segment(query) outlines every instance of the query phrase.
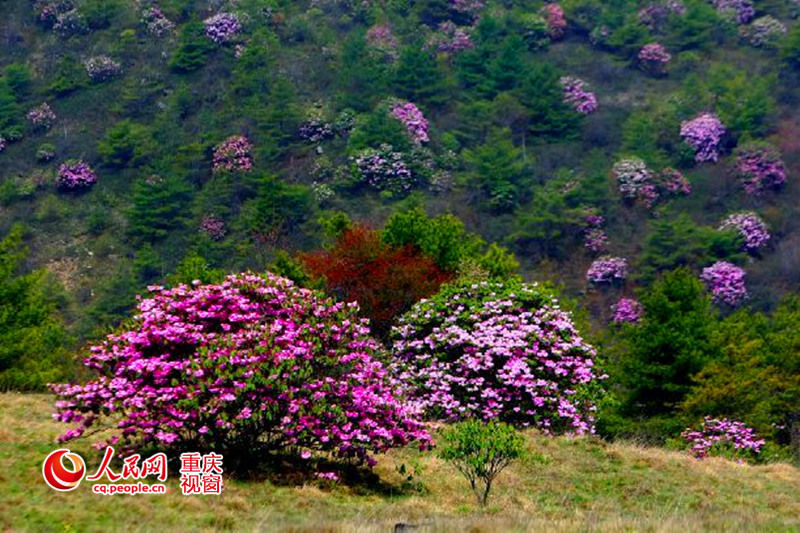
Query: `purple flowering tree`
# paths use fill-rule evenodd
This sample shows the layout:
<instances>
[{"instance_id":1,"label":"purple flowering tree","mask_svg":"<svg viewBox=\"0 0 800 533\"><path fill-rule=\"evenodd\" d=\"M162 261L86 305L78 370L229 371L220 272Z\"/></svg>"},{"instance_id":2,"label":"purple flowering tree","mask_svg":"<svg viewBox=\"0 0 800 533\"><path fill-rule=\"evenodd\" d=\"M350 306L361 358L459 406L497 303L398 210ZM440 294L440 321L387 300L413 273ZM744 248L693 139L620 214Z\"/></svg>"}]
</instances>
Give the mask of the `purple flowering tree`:
<instances>
[{"instance_id":1,"label":"purple flowering tree","mask_svg":"<svg viewBox=\"0 0 800 533\"><path fill-rule=\"evenodd\" d=\"M778 189L786 183L787 175L786 167L777 149L771 145L761 142L751 142L738 147L735 151L735 170L746 192L751 195L757 196L769 189Z\"/></svg>"},{"instance_id":2,"label":"purple flowering tree","mask_svg":"<svg viewBox=\"0 0 800 533\"><path fill-rule=\"evenodd\" d=\"M390 114L404 125L413 142L418 145L429 141L428 130L430 125L421 111L415 104L408 102L396 102L391 107Z\"/></svg>"},{"instance_id":3,"label":"purple flowering tree","mask_svg":"<svg viewBox=\"0 0 800 533\"><path fill-rule=\"evenodd\" d=\"M593 261L586 273L586 278L589 283L597 285L602 284L609 284L623 281L627 278L628 270L627 260L625 258L609 256L604 256Z\"/></svg>"},{"instance_id":4,"label":"purple flowering tree","mask_svg":"<svg viewBox=\"0 0 800 533\"><path fill-rule=\"evenodd\" d=\"M223 44L231 41L242 29L241 23L237 15L232 13L223 12L215 15L209 18L204 21L205 33L208 38L218 44Z\"/></svg>"},{"instance_id":5,"label":"purple flowering tree","mask_svg":"<svg viewBox=\"0 0 800 533\"><path fill-rule=\"evenodd\" d=\"M595 350L583 340L575 328L569 313L561 309L551 293L537 284L485 282L475 283L467 281L446 286L433 298L421 301L399 320L392 332L395 374L398 382L412 386L415 402L429 417L451 421L474 417L484 420L500 420L520 426L533 426L549 432L585 434L594 432L595 401L600 391L599 381L606 377L598 373L594 365Z\"/></svg>"},{"instance_id":6,"label":"purple flowering tree","mask_svg":"<svg viewBox=\"0 0 800 533\"><path fill-rule=\"evenodd\" d=\"M60 166L56 176L56 185L58 189L65 191L75 191L87 189L97 182L97 176L88 164L81 160L68 160Z\"/></svg>"},{"instance_id":7,"label":"purple flowering tree","mask_svg":"<svg viewBox=\"0 0 800 533\"><path fill-rule=\"evenodd\" d=\"M749 252L753 252L767 244L771 237L768 230L765 222L754 211L731 214L725 219L718 229L736 229L744 240L744 247Z\"/></svg>"},{"instance_id":8,"label":"purple flowering tree","mask_svg":"<svg viewBox=\"0 0 800 533\"><path fill-rule=\"evenodd\" d=\"M723 456L740 461L756 459L765 443L764 439L759 439L753 429L738 421L733 421L726 418L718 419L709 417L705 417L698 429L688 428L680 435L690 447L690 451L695 457L700 459L711 456Z\"/></svg>"},{"instance_id":9,"label":"purple flowering tree","mask_svg":"<svg viewBox=\"0 0 800 533\"><path fill-rule=\"evenodd\" d=\"M643 306L636 300L628 298L621 298L617 303L612 306L612 322L616 324L631 323L636 323L640 321L644 311Z\"/></svg>"},{"instance_id":10,"label":"purple flowering tree","mask_svg":"<svg viewBox=\"0 0 800 533\"><path fill-rule=\"evenodd\" d=\"M230 137L218 145L214 148L213 163L213 170L215 173L226 172L250 172L253 166L252 153L252 144L247 137L240 135L236 135Z\"/></svg>"},{"instance_id":11,"label":"purple flowering tree","mask_svg":"<svg viewBox=\"0 0 800 533\"><path fill-rule=\"evenodd\" d=\"M587 115L596 111L598 107L598 103L595 93L588 90L586 82L578 78L570 76L565 76L560 79L560 84L562 85L564 93L564 102L572 106L575 111L582 114Z\"/></svg>"},{"instance_id":12,"label":"purple flowering tree","mask_svg":"<svg viewBox=\"0 0 800 533\"><path fill-rule=\"evenodd\" d=\"M297 450L305 457L315 452L372 462L367 456L417 440L425 444L429 439L414 411L401 400L401 391L390 379L379 344L371 338L365 321L358 318L357 304L338 303L269 273L263 276L248 273L230 276L220 284L202 285L199 281L169 289L153 286L148 297L140 300L129 327L111 335L92 348L84 363L94 377L84 384L62 384L51 387L58 396L56 419L74 426L61 436L62 443L97 430L111 430L113 442L122 440L129 451L151 443L173 450L214 451L225 453L227 459L250 463L269 453Z\"/></svg>"},{"instance_id":13,"label":"purple flowering tree","mask_svg":"<svg viewBox=\"0 0 800 533\"><path fill-rule=\"evenodd\" d=\"M726 261L719 261L708 267L704 268L700 277L711 292L713 300L717 303L723 303L733 307L737 307L747 299L748 295L745 282L746 272L741 268Z\"/></svg>"},{"instance_id":14,"label":"purple flowering tree","mask_svg":"<svg viewBox=\"0 0 800 533\"><path fill-rule=\"evenodd\" d=\"M712 161L716 162L719 158L722 141L727 132L726 128L715 114L706 112L700 115L691 120L682 122L680 132L681 138L695 150L695 161L700 162Z\"/></svg>"}]
</instances>

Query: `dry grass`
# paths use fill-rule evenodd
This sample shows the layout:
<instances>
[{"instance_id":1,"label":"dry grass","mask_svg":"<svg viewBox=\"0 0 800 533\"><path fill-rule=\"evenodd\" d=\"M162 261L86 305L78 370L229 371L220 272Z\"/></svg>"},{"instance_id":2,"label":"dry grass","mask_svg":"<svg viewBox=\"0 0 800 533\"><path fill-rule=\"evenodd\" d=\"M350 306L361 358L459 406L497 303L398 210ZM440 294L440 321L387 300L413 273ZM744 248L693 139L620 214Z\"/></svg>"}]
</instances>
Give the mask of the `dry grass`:
<instances>
[{"instance_id":1,"label":"dry grass","mask_svg":"<svg viewBox=\"0 0 800 533\"><path fill-rule=\"evenodd\" d=\"M55 448L54 441L61 428L49 419L51 397L44 395L0 394L0 529L16 531L149 531L156 528L160 531L390 531L397 522L421 524L420 533L436 531L694 531L800 531L800 471L788 465L748 466L715 459L700 462L676 452L582 439L548 438L530 434L529 442L531 457L504 471L485 511L477 508L465 484L450 467L428 453L419 457L425 491L421 493L403 487L394 466L417 458L415 450L401 450L381 459L375 470L385 484L383 491L364 486L327 489L310 484L302 486L279 486L267 481L230 481L222 497L181 497L175 478L170 480L167 495L95 497L84 485L71 493L57 493L46 487L41 478L41 460ZM97 457L84 442L70 447L86 457L90 471L97 466Z\"/></svg>"}]
</instances>

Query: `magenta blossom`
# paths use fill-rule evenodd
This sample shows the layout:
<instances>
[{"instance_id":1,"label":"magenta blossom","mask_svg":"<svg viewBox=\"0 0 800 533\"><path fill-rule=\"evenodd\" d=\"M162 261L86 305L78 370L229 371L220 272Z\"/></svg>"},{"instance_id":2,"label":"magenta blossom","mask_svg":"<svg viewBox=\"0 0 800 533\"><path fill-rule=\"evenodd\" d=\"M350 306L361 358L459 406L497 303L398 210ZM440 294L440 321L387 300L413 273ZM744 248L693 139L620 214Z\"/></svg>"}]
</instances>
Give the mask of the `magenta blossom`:
<instances>
[{"instance_id":1,"label":"magenta blossom","mask_svg":"<svg viewBox=\"0 0 800 533\"><path fill-rule=\"evenodd\" d=\"M74 191L89 188L97 182L97 176L88 164L81 160L69 160L62 164L59 168L56 178L56 184L59 189L69 191Z\"/></svg>"},{"instance_id":2,"label":"magenta blossom","mask_svg":"<svg viewBox=\"0 0 800 533\"><path fill-rule=\"evenodd\" d=\"M688 143L695 151L695 161L700 162L712 161L715 162L719 159L721 145L727 130L717 116L712 113L704 113L691 120L685 121L681 124L680 134L684 141Z\"/></svg>"},{"instance_id":3,"label":"magenta blossom","mask_svg":"<svg viewBox=\"0 0 800 533\"><path fill-rule=\"evenodd\" d=\"M719 229L733 229L737 230L745 241L745 249L752 252L766 245L770 239L770 235L765 222L753 211L731 214L721 224Z\"/></svg>"},{"instance_id":4,"label":"magenta blossom","mask_svg":"<svg viewBox=\"0 0 800 533\"><path fill-rule=\"evenodd\" d=\"M214 172L251 172L253 163L252 158L252 144L246 136L237 135L230 137L214 148L213 165Z\"/></svg>"},{"instance_id":5,"label":"magenta blossom","mask_svg":"<svg viewBox=\"0 0 800 533\"><path fill-rule=\"evenodd\" d=\"M429 142L428 131L429 123L417 106L409 102L397 102L391 108L391 115L403 124L414 142L418 144Z\"/></svg>"},{"instance_id":6,"label":"magenta blossom","mask_svg":"<svg viewBox=\"0 0 800 533\"><path fill-rule=\"evenodd\" d=\"M787 177L786 167L777 149L770 145L765 143L751 142L736 149L735 153L736 159L735 170L739 177L746 192L751 195L757 196L769 189L777 189L785 184Z\"/></svg>"},{"instance_id":7,"label":"magenta blossom","mask_svg":"<svg viewBox=\"0 0 800 533\"><path fill-rule=\"evenodd\" d=\"M706 285L712 293L713 300L718 303L723 303L735 308L747 299L748 295L745 283L746 272L741 268L728 262L723 261L719 261L708 267L704 268L701 275L701 279Z\"/></svg>"},{"instance_id":8,"label":"magenta blossom","mask_svg":"<svg viewBox=\"0 0 800 533\"><path fill-rule=\"evenodd\" d=\"M236 14L223 12L213 16L204 21L205 30L206 36L219 45L228 42L237 34L241 31L241 24L239 19Z\"/></svg>"},{"instance_id":9,"label":"magenta blossom","mask_svg":"<svg viewBox=\"0 0 800 533\"><path fill-rule=\"evenodd\" d=\"M587 83L577 77L565 76L560 79L560 84L562 85L564 93L564 102L572 106L574 110L579 113L587 115L596 111L598 107L598 103L595 93L587 90Z\"/></svg>"},{"instance_id":10,"label":"magenta blossom","mask_svg":"<svg viewBox=\"0 0 800 533\"><path fill-rule=\"evenodd\" d=\"M628 323L636 323L640 321L644 311L643 306L636 300L628 298L621 298L616 304L612 306L612 310L613 314L612 321L617 324Z\"/></svg>"},{"instance_id":11,"label":"magenta blossom","mask_svg":"<svg viewBox=\"0 0 800 533\"><path fill-rule=\"evenodd\" d=\"M741 461L747 458L753 458L759 454L766 440L757 438L755 431L739 421L733 421L726 418L716 419L706 416L699 429L687 428L681 435L691 447L691 452L695 457L701 459L712 455L725 454L726 448L732 452L733 457Z\"/></svg>"},{"instance_id":12,"label":"magenta blossom","mask_svg":"<svg viewBox=\"0 0 800 533\"><path fill-rule=\"evenodd\" d=\"M628 269L627 261L625 258L609 256L603 256L593 262L587 271L586 276L587 280L593 284L603 284L623 281L627 277Z\"/></svg>"}]
</instances>

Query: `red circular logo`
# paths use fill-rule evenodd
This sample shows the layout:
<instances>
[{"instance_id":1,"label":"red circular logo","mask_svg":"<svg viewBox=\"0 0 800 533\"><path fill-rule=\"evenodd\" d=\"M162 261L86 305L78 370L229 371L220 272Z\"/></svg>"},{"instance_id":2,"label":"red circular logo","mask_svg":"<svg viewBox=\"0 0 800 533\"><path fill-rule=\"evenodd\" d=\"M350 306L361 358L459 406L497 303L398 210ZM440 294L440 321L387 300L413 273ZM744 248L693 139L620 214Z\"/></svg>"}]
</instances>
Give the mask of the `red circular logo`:
<instances>
[{"instance_id":1,"label":"red circular logo","mask_svg":"<svg viewBox=\"0 0 800 533\"><path fill-rule=\"evenodd\" d=\"M46 483L55 490L64 492L71 491L78 487L86 472L85 462L81 456L71 452L67 449L59 449L49 454L44 461L42 468L43 477ZM62 460L65 456L72 464L72 470L67 470L63 464Z\"/></svg>"}]
</instances>

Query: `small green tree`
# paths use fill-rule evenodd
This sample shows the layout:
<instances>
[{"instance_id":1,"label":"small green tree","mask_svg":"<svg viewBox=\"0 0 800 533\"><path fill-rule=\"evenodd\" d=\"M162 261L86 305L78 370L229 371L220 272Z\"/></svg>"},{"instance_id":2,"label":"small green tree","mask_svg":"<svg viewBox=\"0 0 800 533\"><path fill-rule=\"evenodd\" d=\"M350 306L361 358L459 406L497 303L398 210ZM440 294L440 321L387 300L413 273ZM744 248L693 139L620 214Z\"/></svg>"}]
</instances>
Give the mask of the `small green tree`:
<instances>
[{"instance_id":1,"label":"small green tree","mask_svg":"<svg viewBox=\"0 0 800 533\"><path fill-rule=\"evenodd\" d=\"M202 67L206 64L209 55L214 48L213 42L205 36L203 23L197 21L193 21L184 26L181 33L179 46L171 59L169 64L171 68L179 72L190 72L198 69Z\"/></svg>"},{"instance_id":2,"label":"small green tree","mask_svg":"<svg viewBox=\"0 0 800 533\"><path fill-rule=\"evenodd\" d=\"M439 457L453 465L468 481L480 505L485 506L493 484L498 475L513 461L522 457L525 452L525 438L510 425L500 422L485 423L475 420L468 420L452 426L443 431L439 445Z\"/></svg>"},{"instance_id":3,"label":"small green tree","mask_svg":"<svg viewBox=\"0 0 800 533\"><path fill-rule=\"evenodd\" d=\"M521 150L515 147L512 141L510 128L493 129L488 136L485 143L465 153L465 159L474 169L474 180L478 186L488 198L488 206L495 211L506 211L516 205L518 192L516 181L520 178L525 167L522 158Z\"/></svg>"}]
</instances>

